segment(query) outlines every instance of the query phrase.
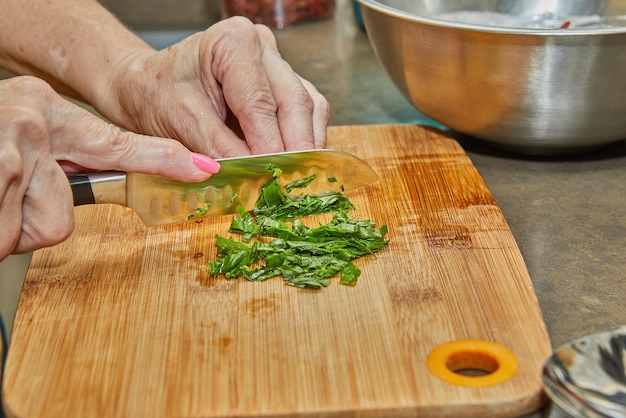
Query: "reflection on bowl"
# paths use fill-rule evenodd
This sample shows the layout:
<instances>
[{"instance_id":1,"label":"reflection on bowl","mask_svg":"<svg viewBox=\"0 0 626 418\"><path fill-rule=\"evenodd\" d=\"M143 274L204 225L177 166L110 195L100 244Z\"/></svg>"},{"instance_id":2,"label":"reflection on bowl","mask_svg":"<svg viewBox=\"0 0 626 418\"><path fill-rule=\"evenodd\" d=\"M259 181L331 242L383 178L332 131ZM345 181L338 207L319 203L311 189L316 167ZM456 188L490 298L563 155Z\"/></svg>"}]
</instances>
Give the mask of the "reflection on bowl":
<instances>
[{"instance_id":1,"label":"reflection on bowl","mask_svg":"<svg viewBox=\"0 0 626 418\"><path fill-rule=\"evenodd\" d=\"M571 415L581 417L626 417L626 326L581 338L559 347L543 367L543 380L546 391L555 404Z\"/></svg>"},{"instance_id":2,"label":"reflection on bowl","mask_svg":"<svg viewBox=\"0 0 626 418\"><path fill-rule=\"evenodd\" d=\"M582 151L626 139L626 80L621 70L626 64L626 0L359 0L368 36L376 54L397 87L412 104L429 117L455 130L517 151L540 154L557 154Z\"/></svg>"}]
</instances>

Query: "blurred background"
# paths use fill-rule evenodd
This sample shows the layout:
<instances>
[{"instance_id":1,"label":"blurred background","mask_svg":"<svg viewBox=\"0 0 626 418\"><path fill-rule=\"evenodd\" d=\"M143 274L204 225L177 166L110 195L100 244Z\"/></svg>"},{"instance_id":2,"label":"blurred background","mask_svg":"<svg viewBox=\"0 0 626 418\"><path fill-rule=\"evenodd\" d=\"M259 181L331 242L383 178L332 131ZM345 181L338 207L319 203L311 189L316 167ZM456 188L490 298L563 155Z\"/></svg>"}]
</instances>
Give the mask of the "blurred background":
<instances>
[{"instance_id":1,"label":"blurred background","mask_svg":"<svg viewBox=\"0 0 626 418\"><path fill-rule=\"evenodd\" d=\"M178 30L203 29L210 24L218 20L220 16L220 0L185 0L181 1L163 0L100 0L100 2L127 25L133 29L144 31L157 30Z\"/></svg>"}]
</instances>

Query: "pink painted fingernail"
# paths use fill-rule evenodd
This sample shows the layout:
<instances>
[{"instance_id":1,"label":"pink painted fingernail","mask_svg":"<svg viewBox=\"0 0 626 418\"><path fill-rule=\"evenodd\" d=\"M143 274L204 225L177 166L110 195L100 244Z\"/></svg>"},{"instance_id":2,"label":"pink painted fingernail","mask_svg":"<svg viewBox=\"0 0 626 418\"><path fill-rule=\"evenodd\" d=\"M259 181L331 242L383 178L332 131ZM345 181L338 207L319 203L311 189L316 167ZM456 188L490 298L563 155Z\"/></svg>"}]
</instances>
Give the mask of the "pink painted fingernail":
<instances>
[{"instance_id":1,"label":"pink painted fingernail","mask_svg":"<svg viewBox=\"0 0 626 418\"><path fill-rule=\"evenodd\" d=\"M200 169L208 173L215 174L220 170L220 164L215 160L209 157L202 154L196 153L192 153L192 159L194 164Z\"/></svg>"}]
</instances>

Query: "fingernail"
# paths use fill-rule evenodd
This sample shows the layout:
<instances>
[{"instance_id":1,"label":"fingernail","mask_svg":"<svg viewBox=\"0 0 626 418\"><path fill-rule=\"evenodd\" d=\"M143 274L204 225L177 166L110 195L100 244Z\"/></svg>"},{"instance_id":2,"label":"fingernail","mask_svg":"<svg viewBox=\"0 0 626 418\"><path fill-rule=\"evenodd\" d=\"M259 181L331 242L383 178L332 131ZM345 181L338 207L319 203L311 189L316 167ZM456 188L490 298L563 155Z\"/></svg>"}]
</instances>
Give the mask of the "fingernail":
<instances>
[{"instance_id":1,"label":"fingernail","mask_svg":"<svg viewBox=\"0 0 626 418\"><path fill-rule=\"evenodd\" d=\"M220 164L215 160L209 157L202 154L192 153L192 159L194 164L200 169L208 173L215 174L220 170Z\"/></svg>"}]
</instances>

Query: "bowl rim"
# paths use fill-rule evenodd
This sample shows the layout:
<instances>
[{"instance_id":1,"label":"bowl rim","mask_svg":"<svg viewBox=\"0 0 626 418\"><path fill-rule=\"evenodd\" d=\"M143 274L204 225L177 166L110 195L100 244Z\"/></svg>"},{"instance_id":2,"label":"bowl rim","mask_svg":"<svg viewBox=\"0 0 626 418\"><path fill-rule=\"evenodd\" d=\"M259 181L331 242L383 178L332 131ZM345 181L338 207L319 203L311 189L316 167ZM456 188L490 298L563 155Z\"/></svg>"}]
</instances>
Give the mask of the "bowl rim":
<instances>
[{"instance_id":1,"label":"bowl rim","mask_svg":"<svg viewBox=\"0 0 626 418\"><path fill-rule=\"evenodd\" d=\"M375 0L357 0L361 5L384 14L399 18L404 20L453 29L459 29L471 31L513 35L566 36L613 35L622 35L626 34L626 26L613 28L595 28L591 29L587 28L546 29L523 28L500 26L492 26L470 23L466 23L413 14L387 5Z\"/></svg>"}]
</instances>

